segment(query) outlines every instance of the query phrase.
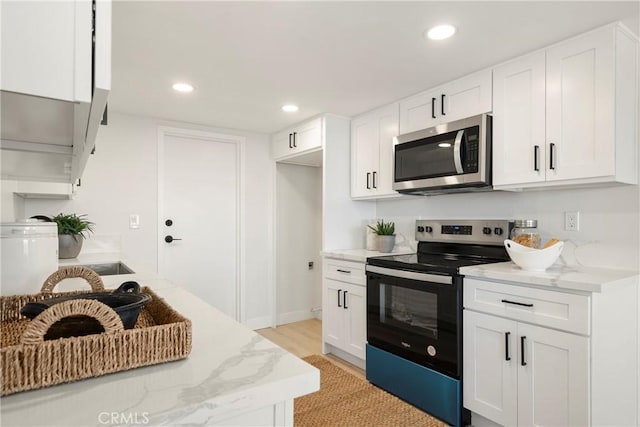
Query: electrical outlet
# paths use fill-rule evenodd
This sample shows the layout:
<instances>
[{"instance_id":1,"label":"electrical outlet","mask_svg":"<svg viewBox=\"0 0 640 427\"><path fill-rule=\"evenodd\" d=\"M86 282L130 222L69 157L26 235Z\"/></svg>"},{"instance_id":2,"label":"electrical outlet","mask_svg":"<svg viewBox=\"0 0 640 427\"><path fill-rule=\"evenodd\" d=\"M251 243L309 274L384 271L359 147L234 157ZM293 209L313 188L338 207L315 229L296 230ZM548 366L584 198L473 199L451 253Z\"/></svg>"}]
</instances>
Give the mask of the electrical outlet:
<instances>
[{"instance_id":1,"label":"electrical outlet","mask_svg":"<svg viewBox=\"0 0 640 427\"><path fill-rule=\"evenodd\" d=\"M565 231L579 231L579 213L580 212L577 211L573 212L565 212L565 228L564 226Z\"/></svg>"}]
</instances>

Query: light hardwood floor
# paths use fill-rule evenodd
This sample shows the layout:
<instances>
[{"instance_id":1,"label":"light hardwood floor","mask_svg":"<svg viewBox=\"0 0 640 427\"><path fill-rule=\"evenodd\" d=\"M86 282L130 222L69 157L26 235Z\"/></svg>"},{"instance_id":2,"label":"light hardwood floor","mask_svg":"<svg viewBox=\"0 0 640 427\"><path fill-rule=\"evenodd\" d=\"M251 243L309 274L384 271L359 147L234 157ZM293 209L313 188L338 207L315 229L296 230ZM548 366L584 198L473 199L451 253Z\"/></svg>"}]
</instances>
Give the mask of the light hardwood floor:
<instances>
[{"instance_id":1,"label":"light hardwood floor","mask_svg":"<svg viewBox=\"0 0 640 427\"><path fill-rule=\"evenodd\" d=\"M268 328L257 330L256 332L293 354L301 358L312 355L322 355L322 322L317 319L310 319L308 320L282 325L275 328ZM365 371L331 354L324 355L329 358L336 364L348 371L364 379L365 377Z\"/></svg>"}]
</instances>

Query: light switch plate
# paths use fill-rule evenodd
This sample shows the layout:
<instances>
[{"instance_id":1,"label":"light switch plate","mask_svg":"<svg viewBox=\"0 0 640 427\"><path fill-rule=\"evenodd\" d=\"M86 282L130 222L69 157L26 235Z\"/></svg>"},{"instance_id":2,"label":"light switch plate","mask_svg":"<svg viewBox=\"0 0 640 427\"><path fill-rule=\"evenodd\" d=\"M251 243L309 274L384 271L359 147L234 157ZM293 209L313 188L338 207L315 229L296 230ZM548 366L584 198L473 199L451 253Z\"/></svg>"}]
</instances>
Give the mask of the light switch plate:
<instances>
[{"instance_id":1,"label":"light switch plate","mask_svg":"<svg viewBox=\"0 0 640 427\"><path fill-rule=\"evenodd\" d=\"M129 217L129 228L132 229L139 229L140 227L140 216L137 214L131 214Z\"/></svg>"}]
</instances>

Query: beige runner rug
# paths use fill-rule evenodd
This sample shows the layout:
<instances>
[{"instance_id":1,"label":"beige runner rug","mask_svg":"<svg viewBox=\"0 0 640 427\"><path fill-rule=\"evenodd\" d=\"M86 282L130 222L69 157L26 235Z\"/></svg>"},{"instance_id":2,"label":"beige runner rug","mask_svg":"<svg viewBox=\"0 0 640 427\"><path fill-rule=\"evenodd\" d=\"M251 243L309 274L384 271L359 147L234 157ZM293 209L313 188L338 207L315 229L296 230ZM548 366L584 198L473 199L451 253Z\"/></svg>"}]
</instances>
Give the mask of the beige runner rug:
<instances>
[{"instance_id":1,"label":"beige runner rug","mask_svg":"<svg viewBox=\"0 0 640 427\"><path fill-rule=\"evenodd\" d=\"M305 361L320 369L321 377L320 391L295 399L294 407L294 426L299 427L319 427L336 426L355 427L388 426L409 427L413 426L428 427L442 427L447 425L407 403L339 367L323 356L313 355L304 358Z\"/></svg>"}]
</instances>

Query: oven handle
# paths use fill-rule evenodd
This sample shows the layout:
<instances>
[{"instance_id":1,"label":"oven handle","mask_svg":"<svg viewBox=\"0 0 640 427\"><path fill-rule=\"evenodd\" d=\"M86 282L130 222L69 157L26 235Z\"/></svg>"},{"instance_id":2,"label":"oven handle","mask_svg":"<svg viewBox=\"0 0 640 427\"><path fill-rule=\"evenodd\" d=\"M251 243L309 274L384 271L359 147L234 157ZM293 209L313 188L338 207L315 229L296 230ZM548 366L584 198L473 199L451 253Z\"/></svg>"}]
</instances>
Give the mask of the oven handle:
<instances>
[{"instance_id":1,"label":"oven handle","mask_svg":"<svg viewBox=\"0 0 640 427\"><path fill-rule=\"evenodd\" d=\"M444 276L425 273L401 270L380 267L367 265L365 271L369 272L382 274L387 276L403 278L422 281L451 285L453 281L451 276Z\"/></svg>"},{"instance_id":2,"label":"oven handle","mask_svg":"<svg viewBox=\"0 0 640 427\"><path fill-rule=\"evenodd\" d=\"M462 140L464 136L464 128L463 130L459 130L456 136L454 143L454 163L456 170L457 174L463 174L464 170L462 164L461 150L461 146Z\"/></svg>"}]
</instances>

